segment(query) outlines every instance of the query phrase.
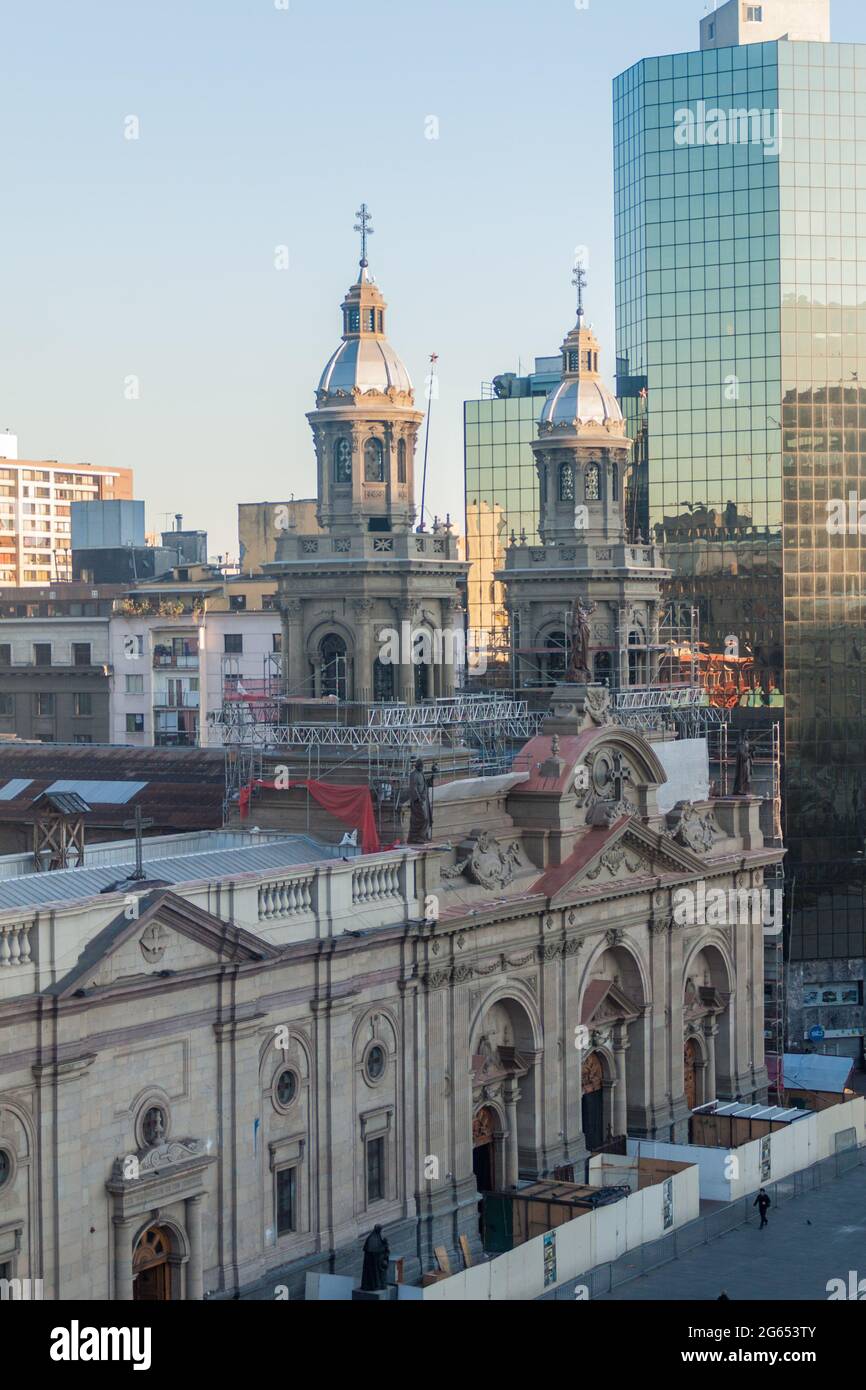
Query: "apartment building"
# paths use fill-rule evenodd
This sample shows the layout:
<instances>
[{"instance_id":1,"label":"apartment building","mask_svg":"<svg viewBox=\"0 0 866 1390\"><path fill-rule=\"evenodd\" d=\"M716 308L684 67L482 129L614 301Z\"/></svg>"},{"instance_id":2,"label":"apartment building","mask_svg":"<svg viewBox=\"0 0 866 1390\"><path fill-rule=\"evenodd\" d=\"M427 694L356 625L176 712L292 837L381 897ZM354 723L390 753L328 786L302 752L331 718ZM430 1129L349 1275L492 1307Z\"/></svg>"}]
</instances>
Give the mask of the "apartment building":
<instances>
[{"instance_id":1,"label":"apartment building","mask_svg":"<svg viewBox=\"0 0 866 1390\"><path fill-rule=\"evenodd\" d=\"M55 743L104 743L109 741L109 633L111 608L119 589L66 583L54 589L17 588L0 590L0 735Z\"/></svg>"},{"instance_id":2,"label":"apartment building","mask_svg":"<svg viewBox=\"0 0 866 1390\"><path fill-rule=\"evenodd\" d=\"M17 436L0 433L0 586L37 586L70 580L72 576L71 536L71 509L73 502L132 499L133 470L86 464L61 464L56 461L19 460Z\"/></svg>"},{"instance_id":3,"label":"apartment building","mask_svg":"<svg viewBox=\"0 0 866 1390\"><path fill-rule=\"evenodd\" d=\"M110 742L143 747L186 747L207 745L211 740L211 729L227 695L259 691L276 679L280 661L281 619L273 604L273 579L225 580L214 567L199 565L176 568L171 577L127 591L115 605L110 634L111 693Z\"/></svg>"}]
</instances>

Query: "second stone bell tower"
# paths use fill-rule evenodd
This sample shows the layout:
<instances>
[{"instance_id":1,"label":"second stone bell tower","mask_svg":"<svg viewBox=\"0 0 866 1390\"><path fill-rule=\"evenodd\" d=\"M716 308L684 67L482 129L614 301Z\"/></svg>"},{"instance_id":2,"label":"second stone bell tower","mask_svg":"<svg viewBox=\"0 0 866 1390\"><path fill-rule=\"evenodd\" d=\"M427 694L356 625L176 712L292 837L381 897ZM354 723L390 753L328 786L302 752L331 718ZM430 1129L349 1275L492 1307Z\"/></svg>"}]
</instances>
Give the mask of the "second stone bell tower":
<instances>
[{"instance_id":1,"label":"second stone bell tower","mask_svg":"<svg viewBox=\"0 0 866 1390\"><path fill-rule=\"evenodd\" d=\"M624 484L632 447L618 402L599 372L600 345L591 327L585 322L583 304L584 275L581 267L573 280L578 290L577 321L562 343L561 379L545 399L532 446L539 483L539 545L513 542L506 552L506 568L495 576L505 583L511 620L516 684L527 688L577 679L607 687L611 693L652 685L658 678L660 656L661 582L669 576L656 546L629 543L625 521Z\"/></svg>"}]
</instances>

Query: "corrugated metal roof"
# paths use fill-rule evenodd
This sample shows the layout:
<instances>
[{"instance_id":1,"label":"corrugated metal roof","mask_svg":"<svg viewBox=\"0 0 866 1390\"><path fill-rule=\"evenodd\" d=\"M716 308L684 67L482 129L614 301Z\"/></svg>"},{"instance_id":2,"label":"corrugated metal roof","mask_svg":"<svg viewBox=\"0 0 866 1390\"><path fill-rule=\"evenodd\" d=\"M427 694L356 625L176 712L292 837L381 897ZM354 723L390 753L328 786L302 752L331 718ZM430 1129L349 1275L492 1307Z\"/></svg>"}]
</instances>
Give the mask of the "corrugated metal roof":
<instances>
[{"instance_id":1,"label":"corrugated metal roof","mask_svg":"<svg viewBox=\"0 0 866 1390\"><path fill-rule=\"evenodd\" d=\"M8 801L14 799L26 790L32 783L33 779L18 778L8 781L0 790L0 801Z\"/></svg>"},{"instance_id":2,"label":"corrugated metal roof","mask_svg":"<svg viewBox=\"0 0 866 1390\"><path fill-rule=\"evenodd\" d=\"M853 1064L852 1058L813 1053L809 1054L784 1054L783 1065L783 1080L786 1090L810 1090L842 1093L845 1089Z\"/></svg>"},{"instance_id":3,"label":"corrugated metal roof","mask_svg":"<svg viewBox=\"0 0 866 1390\"><path fill-rule=\"evenodd\" d=\"M79 815L89 812L91 808L88 802L76 791L67 790L63 791L54 791L46 790L34 799L33 807L41 807L43 802L48 802L55 811L62 815Z\"/></svg>"},{"instance_id":4,"label":"corrugated metal roof","mask_svg":"<svg viewBox=\"0 0 866 1390\"><path fill-rule=\"evenodd\" d=\"M75 792L91 804L109 804L124 805L148 785L146 781L107 781L80 779L61 779L55 781L46 788L46 792L50 794L61 792Z\"/></svg>"},{"instance_id":5,"label":"corrugated metal roof","mask_svg":"<svg viewBox=\"0 0 866 1390\"><path fill-rule=\"evenodd\" d=\"M151 877L172 883L216 880L248 873L269 871L339 857L338 847L320 843L310 836L298 835L275 842L237 849L227 849L163 858L148 868ZM30 910L51 903L64 903L97 896L104 890L124 879L135 869L133 859L125 864L112 864L91 868L85 867L30 875L0 882L0 911L18 909Z\"/></svg>"}]
</instances>

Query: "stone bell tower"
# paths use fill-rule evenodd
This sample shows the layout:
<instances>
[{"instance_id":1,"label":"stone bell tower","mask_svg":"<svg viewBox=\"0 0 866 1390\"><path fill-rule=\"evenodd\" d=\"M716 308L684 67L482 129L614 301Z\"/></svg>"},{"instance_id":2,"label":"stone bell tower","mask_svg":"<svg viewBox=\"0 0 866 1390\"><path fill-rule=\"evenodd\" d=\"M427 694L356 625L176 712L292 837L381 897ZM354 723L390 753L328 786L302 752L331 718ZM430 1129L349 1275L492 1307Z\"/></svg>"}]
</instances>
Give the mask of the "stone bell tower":
<instances>
[{"instance_id":1,"label":"stone bell tower","mask_svg":"<svg viewBox=\"0 0 866 1390\"><path fill-rule=\"evenodd\" d=\"M573 280L578 292L577 321L562 343L562 377L545 400L538 422L538 436L532 445L539 485L539 545L513 543L506 552L506 568L495 576L506 584L518 685L535 686L576 678L575 662L587 671L587 680L615 691L652 684L657 678L660 656L661 581L667 577L659 548L628 541L624 507L624 484L632 447L616 397L601 377L599 341L585 320L583 304L584 272L579 267Z\"/></svg>"},{"instance_id":2,"label":"stone bell tower","mask_svg":"<svg viewBox=\"0 0 866 1390\"><path fill-rule=\"evenodd\" d=\"M316 450L318 479L318 519L321 526L338 536L364 532L409 533L414 521L414 459L418 430L424 415L415 408L413 388L408 373L386 337L386 302L369 274L367 252L369 216L365 203L358 213L362 247L358 278L348 291L342 303L342 341L325 366L316 394L316 409L308 413Z\"/></svg>"},{"instance_id":3,"label":"stone bell tower","mask_svg":"<svg viewBox=\"0 0 866 1390\"><path fill-rule=\"evenodd\" d=\"M282 672L285 699L324 698L339 702L412 703L453 696L461 651L466 563L458 558L458 542L449 525L415 532L414 454L423 413L417 409L410 374L386 337L386 303L368 267L369 214L365 203L358 212L361 253L358 278L342 299L342 340L327 362L317 385L315 409L309 413L317 460L317 512L322 531L314 535L283 532L270 571L278 578L278 604L282 618Z\"/></svg>"}]
</instances>

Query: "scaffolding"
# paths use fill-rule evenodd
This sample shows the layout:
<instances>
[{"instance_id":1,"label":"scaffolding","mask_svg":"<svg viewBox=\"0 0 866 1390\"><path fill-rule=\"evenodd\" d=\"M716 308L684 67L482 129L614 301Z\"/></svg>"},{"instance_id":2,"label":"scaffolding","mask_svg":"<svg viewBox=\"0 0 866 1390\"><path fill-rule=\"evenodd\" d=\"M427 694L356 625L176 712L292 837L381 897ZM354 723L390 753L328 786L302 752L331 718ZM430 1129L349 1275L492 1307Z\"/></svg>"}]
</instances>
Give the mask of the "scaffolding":
<instances>
[{"instance_id":1,"label":"scaffolding","mask_svg":"<svg viewBox=\"0 0 866 1390\"><path fill-rule=\"evenodd\" d=\"M338 701L333 698L294 698L284 695L279 657L267 657L261 678L242 675L236 657L225 657L222 670L223 694L221 709L211 719L210 740L222 744L225 758L224 812L226 817L244 787L262 779L266 759L284 752L305 763L307 780L337 779L344 768L361 769L378 805L398 809L414 760L423 756L435 760L440 776L489 776L510 771L516 752L537 733L544 713L529 710L528 702L505 693L463 694L413 705Z\"/></svg>"},{"instance_id":2,"label":"scaffolding","mask_svg":"<svg viewBox=\"0 0 866 1390\"><path fill-rule=\"evenodd\" d=\"M748 737L753 759L753 791L764 798L765 813L762 822L765 843L781 849L783 844L781 808L782 762L782 730L780 721L776 718L762 724L750 723L746 717L736 725L736 740L731 737L731 727L726 721L710 734L710 766L720 796L732 795L739 740ZM764 1032L765 1056L774 1067L770 1087L779 1104L784 1104L784 1084L781 1064L787 1043L785 941L791 913L791 887L786 882L783 862L766 869L763 886L770 892L782 894L778 900L784 905L781 920L773 922L775 930L764 933Z\"/></svg>"}]
</instances>

